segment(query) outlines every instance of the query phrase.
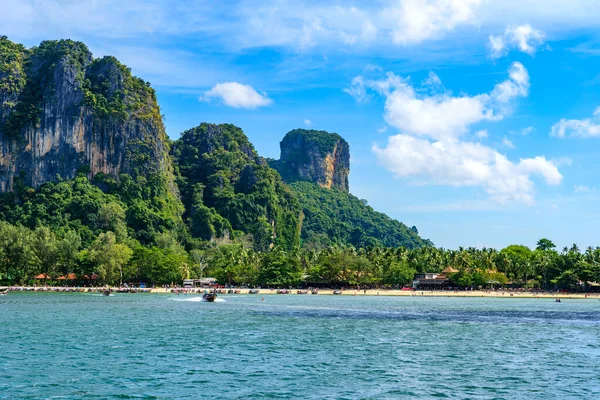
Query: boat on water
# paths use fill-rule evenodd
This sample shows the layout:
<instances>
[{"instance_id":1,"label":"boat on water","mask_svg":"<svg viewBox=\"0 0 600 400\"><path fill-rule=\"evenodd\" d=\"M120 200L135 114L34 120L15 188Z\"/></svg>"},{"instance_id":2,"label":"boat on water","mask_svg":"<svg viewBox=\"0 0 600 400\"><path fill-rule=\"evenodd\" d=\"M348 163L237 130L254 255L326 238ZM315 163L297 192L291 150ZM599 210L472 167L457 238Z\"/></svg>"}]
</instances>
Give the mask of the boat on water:
<instances>
[{"instance_id":1,"label":"boat on water","mask_svg":"<svg viewBox=\"0 0 600 400\"><path fill-rule=\"evenodd\" d=\"M7 289L9 288L3 288L5 289L0 289L0 295L7 295L9 290Z\"/></svg>"},{"instance_id":2,"label":"boat on water","mask_svg":"<svg viewBox=\"0 0 600 400\"><path fill-rule=\"evenodd\" d=\"M342 295L342 291L340 290L334 290L333 293L335 295Z\"/></svg>"},{"instance_id":3,"label":"boat on water","mask_svg":"<svg viewBox=\"0 0 600 400\"><path fill-rule=\"evenodd\" d=\"M250 289L248 292L248 294L259 294L260 290L259 292L259 289Z\"/></svg>"},{"instance_id":4,"label":"boat on water","mask_svg":"<svg viewBox=\"0 0 600 400\"><path fill-rule=\"evenodd\" d=\"M103 296L110 296L111 292L111 290L106 290L103 292Z\"/></svg>"},{"instance_id":5,"label":"boat on water","mask_svg":"<svg viewBox=\"0 0 600 400\"><path fill-rule=\"evenodd\" d=\"M217 294L213 292L207 292L209 293L205 293L202 297L203 300L207 302L213 302L216 300L217 296Z\"/></svg>"}]
</instances>

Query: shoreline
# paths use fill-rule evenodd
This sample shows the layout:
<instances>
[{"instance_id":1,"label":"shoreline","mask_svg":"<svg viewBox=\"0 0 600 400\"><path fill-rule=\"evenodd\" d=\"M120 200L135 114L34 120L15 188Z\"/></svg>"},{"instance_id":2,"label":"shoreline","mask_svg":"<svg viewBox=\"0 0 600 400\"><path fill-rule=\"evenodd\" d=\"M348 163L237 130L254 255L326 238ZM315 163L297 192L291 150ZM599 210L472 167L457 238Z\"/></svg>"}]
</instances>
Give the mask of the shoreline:
<instances>
[{"instance_id":1,"label":"shoreline","mask_svg":"<svg viewBox=\"0 0 600 400\"><path fill-rule=\"evenodd\" d=\"M365 296L410 297L469 297L492 298L518 298L523 299L528 298L559 299L593 299L600 300L600 293L568 293L517 291L487 291L483 290L463 291L446 291L442 290L432 291L419 291L372 289L366 291L353 289L341 291L341 294L334 294L335 289L320 289L316 295L329 295L352 296L356 297ZM0 287L0 289L8 288L10 292L60 293L99 293L105 291L105 287L90 288L84 287L43 287L21 286ZM184 295L198 295L203 294L205 289L201 288L193 289L171 288L155 288L137 289L131 293L112 287L111 292L119 294L161 294ZM250 289L233 289L240 293L226 294L227 289L221 289L226 292L221 294L230 296L243 295L259 296L264 295L277 295L277 289L259 289L259 293L249 294ZM279 295L314 295L309 292L299 294L298 291L307 292L307 289L288 289L288 293Z\"/></svg>"}]
</instances>

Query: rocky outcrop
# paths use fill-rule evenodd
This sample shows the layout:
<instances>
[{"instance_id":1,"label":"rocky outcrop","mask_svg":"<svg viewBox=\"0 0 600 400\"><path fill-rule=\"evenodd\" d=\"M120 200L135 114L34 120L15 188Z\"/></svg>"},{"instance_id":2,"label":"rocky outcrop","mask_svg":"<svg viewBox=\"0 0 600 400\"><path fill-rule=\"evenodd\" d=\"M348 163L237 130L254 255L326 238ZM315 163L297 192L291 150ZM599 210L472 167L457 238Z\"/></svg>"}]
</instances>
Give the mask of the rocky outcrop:
<instances>
[{"instance_id":1,"label":"rocky outcrop","mask_svg":"<svg viewBox=\"0 0 600 400\"><path fill-rule=\"evenodd\" d=\"M69 179L83 172L92 177L100 172L111 175L128 174L134 176L169 170L166 136L154 90L143 80L133 77L130 71L113 57L94 59L84 44L70 40L46 41L31 49L12 43L5 37L0 37L0 192L12 190L16 178L21 179L25 185L35 187L58 178Z\"/></svg>"},{"instance_id":2,"label":"rocky outcrop","mask_svg":"<svg viewBox=\"0 0 600 400\"><path fill-rule=\"evenodd\" d=\"M337 134L324 131L297 129L288 133L280 143L281 153L280 160L272 162L272 166L278 170L286 182L301 181L307 181L316 183L328 189L335 188L347 192L349 188L348 179L350 164L349 144Z\"/></svg>"},{"instance_id":3,"label":"rocky outcrop","mask_svg":"<svg viewBox=\"0 0 600 400\"><path fill-rule=\"evenodd\" d=\"M300 206L292 191L283 182L279 176L256 151L242 130L234 125L201 123L201 125L183 132L178 140L173 142L171 152L182 200L186 208L185 216L189 222L190 230L194 236L208 240L223 237L234 231L251 235L255 249L263 251L277 245L287 249L297 248L300 244L300 235L302 216Z\"/></svg>"}]
</instances>

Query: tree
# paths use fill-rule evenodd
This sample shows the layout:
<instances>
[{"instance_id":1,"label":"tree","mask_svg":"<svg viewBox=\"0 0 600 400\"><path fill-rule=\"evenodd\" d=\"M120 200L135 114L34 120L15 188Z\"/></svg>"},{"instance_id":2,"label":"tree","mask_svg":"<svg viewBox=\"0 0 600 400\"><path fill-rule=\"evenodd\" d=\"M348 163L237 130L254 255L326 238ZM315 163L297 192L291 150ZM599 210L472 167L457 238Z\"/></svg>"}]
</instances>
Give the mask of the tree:
<instances>
[{"instance_id":1,"label":"tree","mask_svg":"<svg viewBox=\"0 0 600 400\"><path fill-rule=\"evenodd\" d=\"M552 250L556 248L556 246L553 242L548 239L544 238L540 239L539 239L536 245L536 249L539 250L543 251Z\"/></svg>"},{"instance_id":2,"label":"tree","mask_svg":"<svg viewBox=\"0 0 600 400\"><path fill-rule=\"evenodd\" d=\"M100 206L98 213L98 221L100 228L104 231L113 231L118 241L121 241L125 239L127 235L127 228L125 220L126 218L125 210L122 205L115 201L112 201Z\"/></svg>"},{"instance_id":3,"label":"tree","mask_svg":"<svg viewBox=\"0 0 600 400\"><path fill-rule=\"evenodd\" d=\"M265 253L261 261L261 266L259 272L259 281L266 285L276 287L290 287L296 285L301 281L302 275L301 265L298 259L290 256L287 252L280 248L274 248L271 252Z\"/></svg>"},{"instance_id":4,"label":"tree","mask_svg":"<svg viewBox=\"0 0 600 400\"><path fill-rule=\"evenodd\" d=\"M414 277L417 272L415 269L410 268L406 262L392 262L389 267L384 274L383 279L383 283L398 287L408 285L413 281Z\"/></svg>"},{"instance_id":5,"label":"tree","mask_svg":"<svg viewBox=\"0 0 600 400\"><path fill-rule=\"evenodd\" d=\"M121 286L123 283L123 266L128 263L134 253L127 245L116 242L116 238L114 232L107 232L101 233L93 243L90 250L90 259L96 266L100 277L107 282L112 283L118 281Z\"/></svg>"},{"instance_id":6,"label":"tree","mask_svg":"<svg viewBox=\"0 0 600 400\"><path fill-rule=\"evenodd\" d=\"M62 239L57 242L58 263L60 269L63 274L73 273L78 264L80 254L79 251L81 248L81 238L76 231L68 230Z\"/></svg>"},{"instance_id":7,"label":"tree","mask_svg":"<svg viewBox=\"0 0 600 400\"><path fill-rule=\"evenodd\" d=\"M190 257L193 261L193 263L194 267L198 269L200 272L199 276L201 280L203 277L203 273L206 268L208 265L207 260L208 262L208 258L205 251L197 250L199 249L195 249L190 251Z\"/></svg>"},{"instance_id":8,"label":"tree","mask_svg":"<svg viewBox=\"0 0 600 400\"><path fill-rule=\"evenodd\" d=\"M3 275L5 279L11 282L23 282L27 279L32 277L36 270L35 268L39 265L39 261L33 251L33 236L31 231L22 226L16 226L0 221L0 268L3 268Z\"/></svg>"},{"instance_id":9,"label":"tree","mask_svg":"<svg viewBox=\"0 0 600 400\"><path fill-rule=\"evenodd\" d=\"M531 263L533 254L531 250L527 247L522 245L511 245L501 250L501 253L510 260L513 267L515 273L515 277L520 277L526 281L529 274L531 274Z\"/></svg>"},{"instance_id":10,"label":"tree","mask_svg":"<svg viewBox=\"0 0 600 400\"><path fill-rule=\"evenodd\" d=\"M55 234L47 227L43 226L35 229L32 245L33 252L37 259L41 270L46 276L56 270L57 265L59 258L59 249L57 240ZM43 282L46 283L46 277Z\"/></svg>"}]
</instances>

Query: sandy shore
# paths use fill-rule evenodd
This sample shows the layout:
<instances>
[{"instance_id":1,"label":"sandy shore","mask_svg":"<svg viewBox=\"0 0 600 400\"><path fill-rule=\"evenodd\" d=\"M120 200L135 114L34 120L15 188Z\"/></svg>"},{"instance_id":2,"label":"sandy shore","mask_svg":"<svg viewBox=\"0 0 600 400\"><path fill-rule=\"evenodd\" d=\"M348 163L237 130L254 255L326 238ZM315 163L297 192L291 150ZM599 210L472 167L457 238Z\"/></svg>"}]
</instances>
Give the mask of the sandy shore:
<instances>
[{"instance_id":1,"label":"sandy shore","mask_svg":"<svg viewBox=\"0 0 600 400\"><path fill-rule=\"evenodd\" d=\"M476 297L499 298L550 298L573 299L600 299L600 293L570 293L515 291L483 291L479 290L469 291L415 291L374 289L365 291L349 289L341 291L341 296L402 296L425 297ZM59 292L89 292L89 288L75 287L52 287L48 288L36 287L21 287L10 287L11 291ZM145 293L163 294L173 294L177 291L181 294L194 294L203 293L204 289L193 289L149 288L144 290ZM277 295L277 289L259 289L259 294L253 295ZM319 289L318 295L334 295L334 289ZM298 290L310 296L310 292L306 293L305 289L290 289L288 295L298 295ZM235 289L240 292L235 294L249 294L249 289ZM105 288L94 288L93 291L103 291ZM114 293L118 291L118 288L113 288ZM222 289L224 294L226 294L226 289Z\"/></svg>"}]
</instances>

